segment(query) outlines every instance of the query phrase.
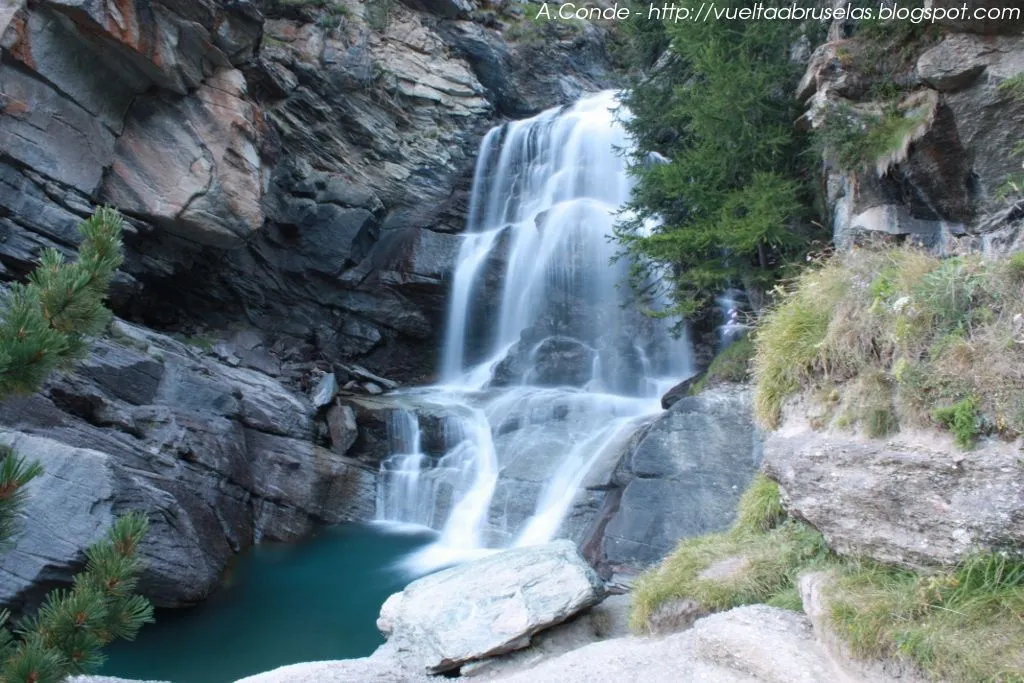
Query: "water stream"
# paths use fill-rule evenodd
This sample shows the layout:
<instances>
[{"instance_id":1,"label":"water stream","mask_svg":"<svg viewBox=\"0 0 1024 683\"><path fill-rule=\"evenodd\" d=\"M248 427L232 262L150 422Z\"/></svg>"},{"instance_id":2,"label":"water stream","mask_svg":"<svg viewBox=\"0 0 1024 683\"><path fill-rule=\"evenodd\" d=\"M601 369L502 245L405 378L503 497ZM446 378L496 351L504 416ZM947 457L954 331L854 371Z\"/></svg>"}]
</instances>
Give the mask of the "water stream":
<instances>
[{"instance_id":1,"label":"water stream","mask_svg":"<svg viewBox=\"0 0 1024 683\"><path fill-rule=\"evenodd\" d=\"M379 520L427 526L441 532L439 540L413 560L421 569L457 561L496 548L544 542L567 532L564 521L589 473L599 463L615 462L625 440L644 418L658 412L663 391L691 373L690 343L669 334L668 325L627 308L626 261L612 262L618 247L608 238L632 190L623 153L630 141L617 118L615 93L609 91L587 97L571 107L549 110L533 118L496 127L483 139L476 167L468 221L453 279L438 385L405 392L410 407L393 411L390 456L383 464L377 506ZM432 453L424 448L423 410L444 416Z\"/></svg>"}]
</instances>

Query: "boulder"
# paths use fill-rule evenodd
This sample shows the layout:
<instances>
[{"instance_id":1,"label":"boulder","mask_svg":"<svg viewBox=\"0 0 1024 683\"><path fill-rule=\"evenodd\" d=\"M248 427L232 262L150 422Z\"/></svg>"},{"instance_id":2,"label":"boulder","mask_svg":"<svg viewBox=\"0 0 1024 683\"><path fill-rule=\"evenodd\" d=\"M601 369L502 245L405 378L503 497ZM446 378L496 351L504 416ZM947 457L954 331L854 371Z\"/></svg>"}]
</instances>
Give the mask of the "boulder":
<instances>
[{"instance_id":1,"label":"boulder","mask_svg":"<svg viewBox=\"0 0 1024 683\"><path fill-rule=\"evenodd\" d=\"M549 544L509 550L419 579L387 600L381 610L377 626L388 638L386 648L411 669L433 673L452 670L467 662L526 647L535 633L567 620L578 612L597 603L603 595L603 584L570 541L557 541Z\"/></svg>"},{"instance_id":2,"label":"boulder","mask_svg":"<svg viewBox=\"0 0 1024 683\"><path fill-rule=\"evenodd\" d=\"M663 409L669 409L682 399L689 396L692 386L701 379L702 374L696 374L673 387L661 397L661 405Z\"/></svg>"},{"instance_id":3,"label":"boulder","mask_svg":"<svg viewBox=\"0 0 1024 683\"><path fill-rule=\"evenodd\" d=\"M761 434L752 421L750 390L722 387L680 399L652 425L623 463L626 482L617 507L608 519L601 543L602 560L614 568L642 568L657 562L676 546L678 539L724 530L733 522L737 502L757 471L761 461Z\"/></svg>"},{"instance_id":4,"label":"boulder","mask_svg":"<svg viewBox=\"0 0 1024 683\"><path fill-rule=\"evenodd\" d=\"M948 435L922 432L903 432L885 439L873 440L841 433L815 431L794 420L788 420L780 430L767 436L764 448L764 470L782 486L786 510L821 530L833 550L853 556L867 556L882 562L917 568L955 563L977 548L1020 547L1024 542L1024 482L1019 474L1024 442L1006 443L988 439L969 451L959 450Z\"/></svg>"}]
</instances>

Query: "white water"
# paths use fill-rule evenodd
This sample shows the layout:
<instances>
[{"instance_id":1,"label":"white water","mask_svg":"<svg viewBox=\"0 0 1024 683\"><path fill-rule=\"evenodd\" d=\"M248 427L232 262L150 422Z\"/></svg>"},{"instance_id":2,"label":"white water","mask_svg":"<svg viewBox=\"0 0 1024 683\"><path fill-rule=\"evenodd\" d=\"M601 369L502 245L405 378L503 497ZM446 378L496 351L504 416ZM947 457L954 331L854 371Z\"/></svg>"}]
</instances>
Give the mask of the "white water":
<instances>
[{"instance_id":1,"label":"white water","mask_svg":"<svg viewBox=\"0 0 1024 683\"><path fill-rule=\"evenodd\" d=\"M420 568L445 564L495 548L545 542L567 531L564 521L588 476L613 466L639 422L660 410L660 395L692 371L689 343L669 336L666 325L639 315L625 306L627 262L611 263L617 248L609 238L618 213L630 196L631 184L621 152L630 142L616 118L614 93L605 91L571 106L491 130L482 143L474 179L469 219L452 284L439 384L395 397L408 408L396 410L390 431L392 456L383 463L377 509L379 520L428 526L441 532L438 542L417 559ZM424 412L445 415L441 450L424 454L421 419Z\"/></svg>"}]
</instances>

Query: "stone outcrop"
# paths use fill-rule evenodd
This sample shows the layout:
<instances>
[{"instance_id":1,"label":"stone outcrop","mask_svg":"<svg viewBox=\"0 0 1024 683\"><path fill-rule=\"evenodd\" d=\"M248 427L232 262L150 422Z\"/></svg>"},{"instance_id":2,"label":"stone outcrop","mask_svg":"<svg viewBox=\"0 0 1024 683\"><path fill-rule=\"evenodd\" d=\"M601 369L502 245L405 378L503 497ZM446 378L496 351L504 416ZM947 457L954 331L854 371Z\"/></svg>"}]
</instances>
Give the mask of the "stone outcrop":
<instances>
[{"instance_id":1,"label":"stone outcrop","mask_svg":"<svg viewBox=\"0 0 1024 683\"><path fill-rule=\"evenodd\" d=\"M833 551L915 568L953 564L978 548L1020 547L1024 542L1024 484L1020 475L1024 444L987 440L967 452L956 447L948 435L910 431L875 440L835 432L817 432L794 420L766 438L764 449L765 473L780 483L786 508L822 532Z\"/></svg>"},{"instance_id":2,"label":"stone outcrop","mask_svg":"<svg viewBox=\"0 0 1024 683\"><path fill-rule=\"evenodd\" d=\"M678 400L643 433L637 445L624 459L616 476L622 489L609 492L601 525L599 562L623 571L645 567L658 561L674 548L680 538L724 530L733 522L737 502L761 464L761 436L751 418L751 397L748 390L722 387Z\"/></svg>"},{"instance_id":3,"label":"stone outcrop","mask_svg":"<svg viewBox=\"0 0 1024 683\"><path fill-rule=\"evenodd\" d=\"M828 111L846 110L865 114L880 113L882 104L872 99L882 77L907 93L900 106L912 116L918 116L922 99L933 102L918 129L902 141L891 141L893 152L867 169L840 169L826 163L824 177L834 240L839 247L848 246L873 235L915 241L943 254L978 248L991 255L1001 255L1024 244L1020 206L1003 194L1008 184L1020 171L1014 122L1024 116L1024 101L1003 85L1024 69L1024 22L954 22L939 43L917 45L917 55L887 55L881 62L869 38L843 39L834 28L830 40L815 51L796 96L809 107L804 122L813 129L826 125Z\"/></svg>"},{"instance_id":4,"label":"stone outcrop","mask_svg":"<svg viewBox=\"0 0 1024 683\"><path fill-rule=\"evenodd\" d=\"M147 565L141 588L158 606L177 606L197 602L215 590L230 559L260 541L290 541L306 536L319 524L373 518L376 471L317 444L312 403L284 387L280 380L246 367L230 367L188 345L119 321L113 338L95 341L90 354L69 373L54 374L37 396L7 399L0 407L0 439L22 455L41 462L46 474L30 485L23 528L5 557L0 579L0 603L16 608L34 603L51 586L67 581L84 563L84 548L104 535L115 515L127 510L141 510L149 516L152 525L141 550Z\"/></svg>"},{"instance_id":5,"label":"stone outcrop","mask_svg":"<svg viewBox=\"0 0 1024 683\"><path fill-rule=\"evenodd\" d=\"M409 669L435 673L459 668L464 663L522 648L528 645L533 634L566 620L578 612L599 602L603 595L603 583L570 541L557 541L548 545L527 547L505 551L487 558L445 570L414 581L403 592L392 595L383 605L377 625L388 639L386 650Z\"/></svg>"}]
</instances>

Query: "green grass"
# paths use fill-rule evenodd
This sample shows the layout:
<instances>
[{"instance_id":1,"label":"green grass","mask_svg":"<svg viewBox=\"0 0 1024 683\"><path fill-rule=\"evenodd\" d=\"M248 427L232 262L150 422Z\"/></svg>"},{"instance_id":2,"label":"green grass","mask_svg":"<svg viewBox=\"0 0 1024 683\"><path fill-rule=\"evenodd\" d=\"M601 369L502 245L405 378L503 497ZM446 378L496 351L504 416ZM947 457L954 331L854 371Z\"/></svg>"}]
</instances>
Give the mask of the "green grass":
<instances>
[{"instance_id":1,"label":"green grass","mask_svg":"<svg viewBox=\"0 0 1024 683\"><path fill-rule=\"evenodd\" d=\"M752 341L748 336L734 342L717 354L703 375L691 386L690 394L695 395L713 386L723 383L737 383L746 381L749 375L750 363L756 350Z\"/></svg>"},{"instance_id":2,"label":"green grass","mask_svg":"<svg viewBox=\"0 0 1024 683\"><path fill-rule=\"evenodd\" d=\"M955 569L931 575L924 575L871 563L848 563L839 573L839 578L827 594L831 609L831 621L838 634L849 643L854 654L863 658L882 658L900 655L907 657L932 678L954 681L1024 681L1024 564L1022 556L989 553L974 556Z\"/></svg>"},{"instance_id":3,"label":"green grass","mask_svg":"<svg viewBox=\"0 0 1024 683\"><path fill-rule=\"evenodd\" d=\"M734 529L742 533L754 534L767 532L780 524L785 516L778 484L763 474L758 473L739 501Z\"/></svg>"},{"instance_id":4,"label":"green grass","mask_svg":"<svg viewBox=\"0 0 1024 683\"><path fill-rule=\"evenodd\" d=\"M642 575L634 588L630 627L638 633L647 632L649 619L660 605L677 598L692 598L708 611L719 611L746 604L765 603L794 608L797 602L795 583L799 573L809 567L827 561L828 551L820 534L801 522L784 520L777 484L759 474L741 501L737 521L728 532L687 539L657 567ZM740 565L725 578L702 578L702 573L717 563L733 559Z\"/></svg>"},{"instance_id":5,"label":"green grass","mask_svg":"<svg viewBox=\"0 0 1024 683\"><path fill-rule=\"evenodd\" d=\"M1024 682L1024 578L1024 556L1018 553L977 553L955 567L926 574L864 560L837 557L829 551L821 535L806 524L785 517L778 484L759 474L740 500L736 522L729 531L684 540L661 564L641 576L634 587L630 626L636 633L648 633L650 618L660 606L676 599L691 599L710 613L756 602L799 612L803 607L798 587L799 576L807 571L832 570L837 578L827 584L824 595L835 632L848 642L854 655L868 660L905 656L926 674L940 680L959 681ZM728 563L731 571L706 573L708 569Z\"/></svg>"},{"instance_id":6,"label":"green grass","mask_svg":"<svg viewBox=\"0 0 1024 683\"><path fill-rule=\"evenodd\" d=\"M755 413L760 422L771 429L778 426L786 400L801 393L814 405L805 406L808 413L821 412L827 416L818 427L847 426L878 438L907 427L941 427L951 430L962 447L989 431L1012 439L1024 434L1024 348L1015 329L1024 310L1024 256L993 263L974 257L939 259L912 248L861 248L830 258L806 271L777 296L777 304L762 317L754 336ZM825 395L830 397L826 412L815 407ZM948 412L951 406L960 406L957 414Z\"/></svg>"}]
</instances>

